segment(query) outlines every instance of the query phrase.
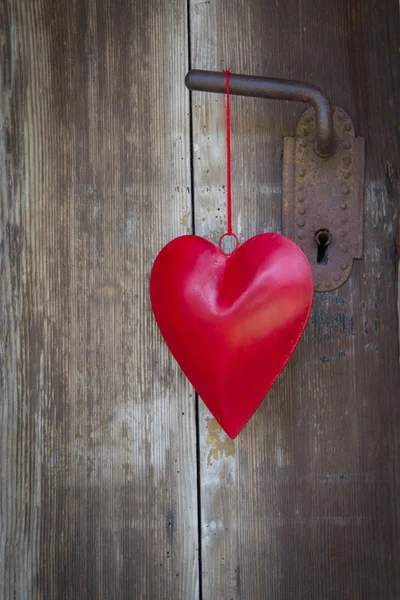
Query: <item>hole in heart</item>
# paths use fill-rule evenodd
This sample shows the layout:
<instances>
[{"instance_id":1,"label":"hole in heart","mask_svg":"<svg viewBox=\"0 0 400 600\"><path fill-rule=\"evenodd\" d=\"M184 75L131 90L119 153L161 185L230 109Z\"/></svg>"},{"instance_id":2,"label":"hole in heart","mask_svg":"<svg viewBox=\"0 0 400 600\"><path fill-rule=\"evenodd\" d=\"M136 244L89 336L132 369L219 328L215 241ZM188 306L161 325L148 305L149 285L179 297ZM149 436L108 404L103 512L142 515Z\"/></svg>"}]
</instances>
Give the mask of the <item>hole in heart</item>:
<instances>
[{"instance_id":1,"label":"hole in heart","mask_svg":"<svg viewBox=\"0 0 400 600\"><path fill-rule=\"evenodd\" d=\"M320 229L314 234L314 239L317 245L317 263L322 264L327 264L329 258L327 250L332 238L331 232L327 229Z\"/></svg>"},{"instance_id":2,"label":"hole in heart","mask_svg":"<svg viewBox=\"0 0 400 600\"><path fill-rule=\"evenodd\" d=\"M238 238L235 234L231 234L225 233L220 239L218 244L220 249L225 255L229 255L233 253L239 246L239 242Z\"/></svg>"}]
</instances>

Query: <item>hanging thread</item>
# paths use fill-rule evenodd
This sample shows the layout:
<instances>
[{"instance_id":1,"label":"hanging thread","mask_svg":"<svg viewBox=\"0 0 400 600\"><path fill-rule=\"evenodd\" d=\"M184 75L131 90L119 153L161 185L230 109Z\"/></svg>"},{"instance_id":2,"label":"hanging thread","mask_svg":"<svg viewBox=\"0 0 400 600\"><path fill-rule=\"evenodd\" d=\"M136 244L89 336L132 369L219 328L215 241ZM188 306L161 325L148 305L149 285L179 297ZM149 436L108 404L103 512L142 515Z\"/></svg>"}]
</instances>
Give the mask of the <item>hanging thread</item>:
<instances>
[{"instance_id":1,"label":"hanging thread","mask_svg":"<svg viewBox=\"0 0 400 600\"><path fill-rule=\"evenodd\" d=\"M232 213L231 190L231 140L230 97L230 69L227 69L222 72L226 73L226 144L227 166L226 188L227 194L227 232L222 235L218 244L221 251L228 256L234 252L239 247L239 240L236 234L232 233ZM228 236L234 237L235 247L231 252L226 252L222 246L223 239Z\"/></svg>"},{"instance_id":2,"label":"hanging thread","mask_svg":"<svg viewBox=\"0 0 400 600\"><path fill-rule=\"evenodd\" d=\"M227 180L226 184L227 192L227 234L230 235L232 234L232 214L231 191L231 140L230 131L231 127L230 110L230 69L226 69L224 72L226 73L226 143L227 165Z\"/></svg>"}]
</instances>

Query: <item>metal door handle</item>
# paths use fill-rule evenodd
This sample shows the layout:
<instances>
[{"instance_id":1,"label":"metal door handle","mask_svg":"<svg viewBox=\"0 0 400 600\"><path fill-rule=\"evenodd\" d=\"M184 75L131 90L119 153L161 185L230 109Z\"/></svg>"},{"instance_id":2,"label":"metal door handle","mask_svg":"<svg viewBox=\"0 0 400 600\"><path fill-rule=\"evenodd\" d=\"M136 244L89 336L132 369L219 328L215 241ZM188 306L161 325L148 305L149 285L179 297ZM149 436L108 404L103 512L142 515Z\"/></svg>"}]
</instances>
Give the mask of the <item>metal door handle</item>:
<instances>
[{"instance_id":1,"label":"metal door handle","mask_svg":"<svg viewBox=\"0 0 400 600\"><path fill-rule=\"evenodd\" d=\"M230 94L238 95L304 102L313 105L298 120L295 136L285 138L283 160L282 211L283 233L295 241L308 257L312 268L316 291L330 291L340 286L350 275L353 259L362 257L363 221L364 143L363 138L356 138L351 118L342 108L332 106L326 94L319 88L302 82L235 74L230 74ZM192 70L187 73L185 81L189 90L222 93L226 92L226 73L200 70Z\"/></svg>"},{"instance_id":2,"label":"metal door handle","mask_svg":"<svg viewBox=\"0 0 400 600\"><path fill-rule=\"evenodd\" d=\"M315 110L316 128L316 137L315 150L320 156L325 157L332 155L335 149L333 126L332 106L327 95L319 88L303 82L280 79L252 76L230 73L230 94L253 97L259 97L280 100L296 101L311 104ZM190 90L219 93L226 93L226 78L225 73L202 70L192 70L187 73L185 80L186 85Z\"/></svg>"}]
</instances>

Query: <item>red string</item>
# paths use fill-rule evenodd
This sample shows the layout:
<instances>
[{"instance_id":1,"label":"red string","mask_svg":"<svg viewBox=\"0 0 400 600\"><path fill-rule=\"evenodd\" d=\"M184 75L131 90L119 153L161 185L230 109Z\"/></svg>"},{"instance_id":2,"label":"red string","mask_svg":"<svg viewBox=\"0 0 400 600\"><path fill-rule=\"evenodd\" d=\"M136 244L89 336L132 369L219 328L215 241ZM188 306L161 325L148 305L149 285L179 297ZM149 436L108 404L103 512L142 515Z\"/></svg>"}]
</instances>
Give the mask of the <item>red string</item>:
<instances>
[{"instance_id":1,"label":"red string","mask_svg":"<svg viewBox=\"0 0 400 600\"><path fill-rule=\"evenodd\" d=\"M231 194L231 144L230 127L231 129L230 120L230 69L223 70L226 74L226 137L227 159L227 228L227 234L230 235L232 234L232 217Z\"/></svg>"}]
</instances>

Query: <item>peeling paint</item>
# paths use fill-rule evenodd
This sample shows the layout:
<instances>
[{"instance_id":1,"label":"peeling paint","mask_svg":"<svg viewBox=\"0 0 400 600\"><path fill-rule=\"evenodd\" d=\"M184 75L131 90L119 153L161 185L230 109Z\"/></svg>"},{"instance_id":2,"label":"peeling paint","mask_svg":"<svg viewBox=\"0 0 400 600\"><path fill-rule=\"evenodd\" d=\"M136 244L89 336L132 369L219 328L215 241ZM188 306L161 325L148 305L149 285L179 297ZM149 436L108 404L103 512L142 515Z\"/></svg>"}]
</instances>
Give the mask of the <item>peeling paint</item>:
<instances>
[{"instance_id":1,"label":"peeling paint","mask_svg":"<svg viewBox=\"0 0 400 600\"><path fill-rule=\"evenodd\" d=\"M210 417L206 417L207 427L207 436L206 443L209 450L207 462L208 466L212 465L214 461L218 461L224 457L235 457L235 447L234 440L230 439L223 431L221 427L215 419Z\"/></svg>"},{"instance_id":2,"label":"peeling paint","mask_svg":"<svg viewBox=\"0 0 400 600\"><path fill-rule=\"evenodd\" d=\"M313 339L321 339L321 338L329 340L342 338L340 336L355 337L355 330L354 315L343 312L336 312L332 314L324 308L313 308L312 310L310 319L312 335Z\"/></svg>"}]
</instances>

